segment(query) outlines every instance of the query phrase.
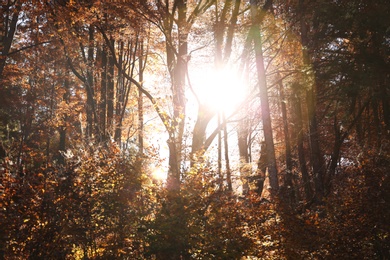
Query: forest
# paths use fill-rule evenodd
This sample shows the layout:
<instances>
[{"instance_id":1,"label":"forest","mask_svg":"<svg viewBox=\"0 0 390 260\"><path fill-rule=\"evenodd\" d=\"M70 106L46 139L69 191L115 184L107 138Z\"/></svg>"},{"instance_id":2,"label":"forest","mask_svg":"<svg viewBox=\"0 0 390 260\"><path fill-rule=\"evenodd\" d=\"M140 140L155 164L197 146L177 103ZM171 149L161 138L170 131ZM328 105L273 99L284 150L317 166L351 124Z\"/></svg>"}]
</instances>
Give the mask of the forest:
<instances>
[{"instance_id":1,"label":"forest","mask_svg":"<svg viewBox=\"0 0 390 260\"><path fill-rule=\"evenodd\" d=\"M390 5L387 0L101 0L1 0L0 29L0 259L162 259L390 259Z\"/></svg>"}]
</instances>

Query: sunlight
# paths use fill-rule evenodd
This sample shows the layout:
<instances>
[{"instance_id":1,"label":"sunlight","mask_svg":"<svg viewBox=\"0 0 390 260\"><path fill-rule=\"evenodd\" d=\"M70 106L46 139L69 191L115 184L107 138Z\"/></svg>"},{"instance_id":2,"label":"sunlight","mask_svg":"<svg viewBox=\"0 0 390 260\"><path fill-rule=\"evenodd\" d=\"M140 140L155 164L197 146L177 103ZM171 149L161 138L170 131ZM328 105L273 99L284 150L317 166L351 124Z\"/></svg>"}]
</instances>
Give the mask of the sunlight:
<instances>
[{"instance_id":1,"label":"sunlight","mask_svg":"<svg viewBox=\"0 0 390 260\"><path fill-rule=\"evenodd\" d=\"M234 112L238 105L244 100L246 92L246 85L235 70L226 68L226 69L216 71L216 70L201 71L196 74L194 78L194 91L201 102L203 102L210 107L210 108L220 112L224 112L228 115Z\"/></svg>"},{"instance_id":2,"label":"sunlight","mask_svg":"<svg viewBox=\"0 0 390 260\"><path fill-rule=\"evenodd\" d=\"M167 170L162 167L155 167L152 172L152 175L154 179L158 181L162 181L162 182L166 180L167 176Z\"/></svg>"}]
</instances>

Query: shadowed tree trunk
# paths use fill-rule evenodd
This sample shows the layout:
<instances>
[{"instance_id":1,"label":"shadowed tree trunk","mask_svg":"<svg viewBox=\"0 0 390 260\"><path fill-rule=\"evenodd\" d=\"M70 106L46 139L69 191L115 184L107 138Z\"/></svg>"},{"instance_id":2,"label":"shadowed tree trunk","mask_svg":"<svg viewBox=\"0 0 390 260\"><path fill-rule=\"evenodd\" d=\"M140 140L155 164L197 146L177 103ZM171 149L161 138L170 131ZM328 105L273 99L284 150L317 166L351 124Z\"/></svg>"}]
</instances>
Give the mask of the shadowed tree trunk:
<instances>
[{"instance_id":1,"label":"shadowed tree trunk","mask_svg":"<svg viewBox=\"0 0 390 260\"><path fill-rule=\"evenodd\" d=\"M105 142L107 137L107 131L106 127L107 113L107 53L105 44L103 44L103 45L98 53L99 55L100 53L101 70L101 74L100 95L100 99L99 128L100 132L99 134L102 140L101 141Z\"/></svg>"},{"instance_id":2,"label":"shadowed tree trunk","mask_svg":"<svg viewBox=\"0 0 390 260\"><path fill-rule=\"evenodd\" d=\"M67 129L68 117L67 113L63 113L63 123L59 128L59 151L60 153L58 159L59 164L63 164L65 163L65 159L63 154L62 153L66 151L66 141ZM65 92L63 95L63 99L66 104L69 104L70 100L70 89L69 76L69 72L67 68L66 71L64 82L64 86Z\"/></svg>"},{"instance_id":3,"label":"shadowed tree trunk","mask_svg":"<svg viewBox=\"0 0 390 260\"><path fill-rule=\"evenodd\" d=\"M295 201L295 195L293 187L293 178L292 174L293 166L292 159L291 146L289 128L288 126L287 109L286 105L287 101L284 92L284 87L281 79L278 80L280 80L279 87L279 91L281 108L283 125L283 130L285 142L285 148L286 168L285 183L284 183L287 189L288 194L291 200L291 202Z\"/></svg>"},{"instance_id":4,"label":"shadowed tree trunk","mask_svg":"<svg viewBox=\"0 0 390 260\"><path fill-rule=\"evenodd\" d=\"M3 74L6 63L7 55L9 54L14 37L17 28L17 24L22 5L15 1L11 4L12 1L8 1L8 4L1 5L0 22L0 84L3 79Z\"/></svg>"},{"instance_id":5,"label":"shadowed tree trunk","mask_svg":"<svg viewBox=\"0 0 390 260\"><path fill-rule=\"evenodd\" d=\"M122 133L123 121L131 90L135 80L132 78L134 74L136 63L136 57L139 39L138 40L139 34L133 39L129 39L126 43L122 41L118 44L118 59L116 59L115 50L112 45L110 49L110 56L112 59L113 64L117 67L118 74L117 77L116 94L115 107L115 132L114 139L119 146L122 147ZM138 85L137 88L142 86ZM109 41L107 37L107 42Z\"/></svg>"},{"instance_id":6,"label":"shadowed tree trunk","mask_svg":"<svg viewBox=\"0 0 390 260\"><path fill-rule=\"evenodd\" d=\"M262 40L260 32L260 24L264 18L264 14L265 10L260 10L257 0L251 0L251 17L252 25L250 31L254 44L255 55L257 72L257 77L260 95L263 127L264 137L266 146L267 160L268 171L271 191L271 195L276 195L278 191L279 187L278 177L273 137L271 120L266 79L262 46Z\"/></svg>"},{"instance_id":7,"label":"shadowed tree trunk","mask_svg":"<svg viewBox=\"0 0 390 260\"><path fill-rule=\"evenodd\" d=\"M295 94L295 97L293 103L294 103L295 123L295 134L297 138L297 149L299 162L300 170L302 177L303 186L305 195L305 199L308 201L312 199L313 196L310 181L310 179L306 164L307 164L305 156L304 146L303 133L304 129L303 128L303 119L301 105L301 99L299 98L299 94Z\"/></svg>"},{"instance_id":8,"label":"shadowed tree trunk","mask_svg":"<svg viewBox=\"0 0 390 260\"><path fill-rule=\"evenodd\" d=\"M116 87L116 95L115 118L115 133L114 138L115 142L120 146L118 147L122 147L121 141L122 133L122 107L124 106L125 94L125 78L122 74L124 54L124 42L122 41L118 43L118 71ZM115 63L115 59L113 56L114 61Z\"/></svg>"},{"instance_id":9,"label":"shadowed tree trunk","mask_svg":"<svg viewBox=\"0 0 390 260\"><path fill-rule=\"evenodd\" d=\"M266 176L266 173L268 165L268 161L267 154L266 143L263 141L261 144L260 150L260 154L259 159L257 165L258 166L257 171L257 177L258 177L256 181L256 192L260 195L262 194L264 187L265 180Z\"/></svg>"},{"instance_id":10,"label":"shadowed tree trunk","mask_svg":"<svg viewBox=\"0 0 390 260\"><path fill-rule=\"evenodd\" d=\"M86 86L85 86L87 90L87 98L86 111L87 119L86 134L87 138L91 138L94 133L95 128L94 126L94 122L96 119L94 116L96 112L95 110L94 89L94 82L92 72L91 70L93 66L94 56L94 28L91 24L89 27L89 33L88 54L88 58L87 65L88 63L87 73Z\"/></svg>"},{"instance_id":11,"label":"shadowed tree trunk","mask_svg":"<svg viewBox=\"0 0 390 260\"><path fill-rule=\"evenodd\" d=\"M242 184L242 191L243 195L247 194L249 192L249 188L248 177L249 177L251 172L251 168L249 164L250 160L249 155L249 144L248 140L249 136L249 128L248 123L249 123L247 119L243 119L239 122L237 134L238 136L238 144L240 160L240 173Z\"/></svg>"},{"instance_id":12,"label":"shadowed tree trunk","mask_svg":"<svg viewBox=\"0 0 390 260\"><path fill-rule=\"evenodd\" d=\"M195 166L196 163L201 163L203 154L204 144L206 140L206 131L208 124L215 114L213 111L210 111L207 106L203 104L199 104L197 119L194 126L193 131L193 135L191 149L191 167Z\"/></svg>"},{"instance_id":13,"label":"shadowed tree trunk","mask_svg":"<svg viewBox=\"0 0 390 260\"><path fill-rule=\"evenodd\" d=\"M107 134L109 137L113 136L113 131L114 131L113 127L114 121L114 72L115 74L114 67L115 69L114 59L112 53L108 52L107 73ZM110 43L113 47L115 45L115 41L111 39Z\"/></svg>"},{"instance_id":14,"label":"shadowed tree trunk","mask_svg":"<svg viewBox=\"0 0 390 260\"><path fill-rule=\"evenodd\" d=\"M324 165L321 151L320 146L320 139L318 130L316 108L316 96L317 94L316 87L317 89L316 82L309 51L309 42L308 33L309 27L304 18L304 0L299 0L299 7L301 12L300 23L300 28L303 59L303 63L306 69L307 78L306 78L308 86L306 92L306 102L308 114L309 133L310 151L310 160L312 168L314 179L315 191L315 195L318 200L321 200L324 194L323 177L324 179Z\"/></svg>"}]
</instances>

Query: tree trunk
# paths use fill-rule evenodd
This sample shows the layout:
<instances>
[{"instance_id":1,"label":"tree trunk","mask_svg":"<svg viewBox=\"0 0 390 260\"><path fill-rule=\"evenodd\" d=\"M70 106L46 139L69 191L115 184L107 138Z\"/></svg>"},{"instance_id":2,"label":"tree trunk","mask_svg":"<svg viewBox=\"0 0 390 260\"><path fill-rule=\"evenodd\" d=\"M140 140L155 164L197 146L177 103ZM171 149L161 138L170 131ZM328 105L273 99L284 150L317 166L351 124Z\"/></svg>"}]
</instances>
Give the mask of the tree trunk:
<instances>
[{"instance_id":1,"label":"tree trunk","mask_svg":"<svg viewBox=\"0 0 390 260\"><path fill-rule=\"evenodd\" d=\"M106 129L107 101L107 54L106 47L107 46L103 45L99 53L100 53L101 69L101 75L100 96L100 102L99 131L99 135L101 139L101 141L105 142L106 140Z\"/></svg>"},{"instance_id":2,"label":"tree trunk","mask_svg":"<svg viewBox=\"0 0 390 260\"><path fill-rule=\"evenodd\" d=\"M317 124L317 118L315 110L315 90L311 89L307 91L307 105L309 120L308 119L309 125L309 132L311 163L313 171L315 188L316 194L317 199L321 199L323 195L324 190L323 183L324 174L323 161L319 145L320 141Z\"/></svg>"},{"instance_id":3,"label":"tree trunk","mask_svg":"<svg viewBox=\"0 0 390 260\"><path fill-rule=\"evenodd\" d=\"M123 62L125 53L124 48L124 43L122 40L119 44L118 49L118 71L116 87L116 95L115 118L115 132L114 139L116 143L117 143L119 147L122 147L122 120L123 122L122 111L124 106L125 96L125 78L123 75ZM112 57L114 57L115 56L111 53Z\"/></svg>"},{"instance_id":4,"label":"tree trunk","mask_svg":"<svg viewBox=\"0 0 390 260\"><path fill-rule=\"evenodd\" d=\"M106 128L107 136L112 136L114 120L114 72L115 74L114 68L115 64L114 63L114 58L112 53L108 53L107 74L107 124ZM110 43L113 47L115 45L115 41L112 39Z\"/></svg>"},{"instance_id":5,"label":"tree trunk","mask_svg":"<svg viewBox=\"0 0 390 260\"><path fill-rule=\"evenodd\" d=\"M168 143L169 151L169 170L167 178L167 188L173 190L180 190L180 177L181 173L180 168L181 164L183 133L184 135L186 98L185 95L185 78L188 59L188 30L189 30L187 22L187 2L183 0L176 1L177 7L178 47L176 59L174 61L175 50L171 42L167 38L166 45L167 55L169 70L171 75L172 83L173 113L173 117L170 123L170 131ZM170 31L165 35L170 35L172 31Z\"/></svg>"},{"instance_id":6,"label":"tree trunk","mask_svg":"<svg viewBox=\"0 0 390 260\"><path fill-rule=\"evenodd\" d=\"M316 197L319 201L323 198L324 188L323 182L324 174L323 160L320 147L320 140L317 123L316 106L316 94L317 96L316 87L316 81L310 57L309 50L308 25L304 18L304 8L303 4L304 0L300 0L299 7L301 12L300 23L301 40L303 56L303 63L307 70L308 78L306 79L309 85L306 92L306 102L308 114L309 132L310 149L311 153L310 154L311 162L314 178Z\"/></svg>"},{"instance_id":7,"label":"tree trunk","mask_svg":"<svg viewBox=\"0 0 390 260\"><path fill-rule=\"evenodd\" d=\"M11 10L11 5L3 5L2 8L4 8L0 14L0 71L0 84L3 79L3 74L6 63L7 56L9 53L17 27L18 18L22 7L23 6L15 1L14 10ZM5 20L5 16L10 16L12 12L12 17ZM7 21L7 24L4 23Z\"/></svg>"},{"instance_id":8,"label":"tree trunk","mask_svg":"<svg viewBox=\"0 0 390 260\"><path fill-rule=\"evenodd\" d=\"M226 173L227 187L228 191L232 191L232 186L231 173L229 156L228 137L227 125L226 118L224 113L222 113L223 126L224 136L224 151L225 151L224 155L225 159Z\"/></svg>"},{"instance_id":9,"label":"tree trunk","mask_svg":"<svg viewBox=\"0 0 390 260\"><path fill-rule=\"evenodd\" d=\"M59 151L60 153L58 159L59 164L63 164L65 163L65 159L63 154L62 153L66 152L66 137L67 131L68 117L67 113L63 113L63 123L59 128ZM67 69L66 72L64 83L65 92L63 96L63 99L67 105L70 101L70 90L69 77L69 73Z\"/></svg>"},{"instance_id":10,"label":"tree trunk","mask_svg":"<svg viewBox=\"0 0 390 260\"><path fill-rule=\"evenodd\" d=\"M276 195L278 191L279 187L275 153L272 129L271 117L270 112L266 79L262 46L262 39L260 33L260 29L261 15L258 9L258 7L255 3L251 3L251 13L252 29L251 27L252 38L254 42L255 56L256 60L257 76L259 87L262 115L264 137L267 151L267 159L269 178L271 190L271 195Z\"/></svg>"},{"instance_id":11,"label":"tree trunk","mask_svg":"<svg viewBox=\"0 0 390 260\"><path fill-rule=\"evenodd\" d=\"M204 151L203 151L206 138L206 130L209 123L214 116L216 114L206 107L208 106L201 104L199 104L197 119L194 126L193 131L192 143L191 148L191 167L195 166L197 162L198 163L202 163L202 159Z\"/></svg>"},{"instance_id":12,"label":"tree trunk","mask_svg":"<svg viewBox=\"0 0 390 260\"><path fill-rule=\"evenodd\" d=\"M222 164L222 139L221 130L218 131L217 150L218 148L217 155L217 169L219 186L219 190L222 191L223 189L223 183ZM218 125L220 125L221 121L221 117L219 112L218 114Z\"/></svg>"},{"instance_id":13,"label":"tree trunk","mask_svg":"<svg viewBox=\"0 0 390 260\"><path fill-rule=\"evenodd\" d=\"M297 146L298 156L303 185L305 195L305 199L308 201L312 199L313 196L310 181L310 179L306 164L307 164L305 156L303 133L304 129L303 128L303 119L301 105L301 101L298 94L295 94L296 97L294 101L294 109L296 117L295 118L296 125L295 129L295 133L297 137Z\"/></svg>"},{"instance_id":14,"label":"tree trunk","mask_svg":"<svg viewBox=\"0 0 390 260\"><path fill-rule=\"evenodd\" d=\"M144 117L143 98L143 94L140 90L138 93L138 142L139 154L142 156L144 152ZM144 56L143 43L142 41L139 47L139 81L141 85L143 85L143 81L144 61Z\"/></svg>"},{"instance_id":15,"label":"tree trunk","mask_svg":"<svg viewBox=\"0 0 390 260\"><path fill-rule=\"evenodd\" d=\"M94 46L94 28L91 24L89 27L89 34L88 59L87 78L85 84L87 95L87 102L86 107L87 121L86 132L87 138L91 138L94 133L94 122L96 119L94 116L96 112L95 110L94 89L94 82L92 72L91 70L93 66Z\"/></svg>"},{"instance_id":16,"label":"tree trunk","mask_svg":"<svg viewBox=\"0 0 390 260\"><path fill-rule=\"evenodd\" d=\"M225 1L225 4L219 17L217 13L217 19L214 33L215 47L215 66L217 70L222 69L223 65L227 63L230 58L233 38L235 30L241 1L237 0L234 5L229 25L226 23L228 11L232 8L232 0ZM192 145L191 150L191 168L197 160L201 160L205 149L204 148L206 137L206 129L211 119L216 115L217 111L212 111L205 105L201 103L199 106L197 118L193 131ZM223 47L225 29L227 28L227 34L225 44Z\"/></svg>"},{"instance_id":17,"label":"tree trunk","mask_svg":"<svg viewBox=\"0 0 390 260\"><path fill-rule=\"evenodd\" d=\"M286 166L285 185L287 189L287 191L290 197L291 201L295 201L295 196L293 186L293 178L292 174L293 166L292 159L291 146L289 130L288 123L287 113L286 102L287 102L286 98L284 94L283 84L281 79L279 79L280 81L279 85L279 89L281 108L283 124L283 130L285 141L285 148Z\"/></svg>"},{"instance_id":18,"label":"tree trunk","mask_svg":"<svg viewBox=\"0 0 390 260\"><path fill-rule=\"evenodd\" d=\"M245 195L249 192L249 188L248 177L250 176L251 170L250 166L249 165L250 160L249 159L249 154L248 139L249 133L248 120L244 119L239 122L237 133L238 139L239 156L240 160L239 164L240 174L242 185L242 194Z\"/></svg>"},{"instance_id":19,"label":"tree trunk","mask_svg":"<svg viewBox=\"0 0 390 260\"><path fill-rule=\"evenodd\" d=\"M258 166L257 172L256 185L256 192L260 195L263 193L264 185L266 177L266 172L268 164L267 151L266 147L266 143L263 141L261 144L260 150L260 154L257 166Z\"/></svg>"}]
</instances>

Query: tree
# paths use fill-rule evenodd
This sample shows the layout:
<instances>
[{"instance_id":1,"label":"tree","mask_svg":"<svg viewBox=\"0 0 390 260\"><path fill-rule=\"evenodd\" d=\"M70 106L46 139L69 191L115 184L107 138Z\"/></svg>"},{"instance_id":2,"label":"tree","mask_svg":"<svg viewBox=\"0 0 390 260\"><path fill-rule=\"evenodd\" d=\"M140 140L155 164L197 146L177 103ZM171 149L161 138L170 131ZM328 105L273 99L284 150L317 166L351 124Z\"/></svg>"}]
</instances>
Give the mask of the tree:
<instances>
[{"instance_id":1,"label":"tree","mask_svg":"<svg viewBox=\"0 0 390 260\"><path fill-rule=\"evenodd\" d=\"M0 82L4 81L3 75L6 64L6 60L10 52L12 44L16 31L17 25L22 7L22 3L19 1L10 2L12 1L7 1L7 3L2 3L2 9L0 17L0 26L1 31L0 40L0 48L1 52L0 63Z\"/></svg>"},{"instance_id":2,"label":"tree","mask_svg":"<svg viewBox=\"0 0 390 260\"><path fill-rule=\"evenodd\" d=\"M252 26L250 31L254 44L256 63L257 72L257 76L259 87L261 103L262 116L264 136L267 153L267 164L271 190L272 195L276 195L278 191L279 187L278 176L277 171L273 137L269 105L268 99L268 95L264 63L262 45L262 41L260 33L260 25L265 14L261 13L266 11L266 6L259 10L259 6L258 2L254 1L251 4L251 16ZM265 5L269 5L268 1Z\"/></svg>"},{"instance_id":3,"label":"tree","mask_svg":"<svg viewBox=\"0 0 390 260\"><path fill-rule=\"evenodd\" d=\"M0 259L95 259L264 258L268 259L335 258L389 259L389 178L388 85L388 3L381 0L373 2L360 0L344 1L217 1L114 1L5 1L1 10L3 38L12 39L7 55L0 58L4 61L0 91L0 220ZM236 67L248 86L252 91L238 109L230 114L203 101L197 91L196 77L206 77L196 71L213 70L216 74L206 80L223 90L212 94L212 103L228 91L228 83L217 74L226 67ZM169 166L168 180L157 177L159 171L166 171L165 164ZM264 196L268 179L271 187L271 199ZM243 195L237 187L239 174L243 182ZM168 137L169 148L160 147ZM258 182L257 192L252 190L254 181Z\"/></svg>"},{"instance_id":4,"label":"tree","mask_svg":"<svg viewBox=\"0 0 390 260\"><path fill-rule=\"evenodd\" d=\"M215 7L216 13L214 29L214 55L215 71L224 71L224 64L228 63L232 52L232 45L236 28L239 11L240 9L241 1L234 1L228 0L223 3L222 7L219 6L222 4L215 0ZM208 147L206 145L206 129L211 119L216 115L217 111L210 109L209 105L197 97L198 105L198 110L196 122L194 126L193 131L191 150L191 157L195 157L198 159L191 158L191 163L193 166L195 162L201 158ZM229 24L227 21L230 14L230 19ZM209 138L213 138L211 135Z\"/></svg>"}]
</instances>

